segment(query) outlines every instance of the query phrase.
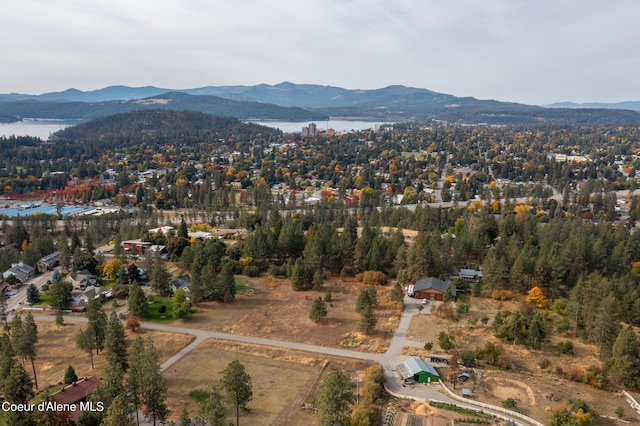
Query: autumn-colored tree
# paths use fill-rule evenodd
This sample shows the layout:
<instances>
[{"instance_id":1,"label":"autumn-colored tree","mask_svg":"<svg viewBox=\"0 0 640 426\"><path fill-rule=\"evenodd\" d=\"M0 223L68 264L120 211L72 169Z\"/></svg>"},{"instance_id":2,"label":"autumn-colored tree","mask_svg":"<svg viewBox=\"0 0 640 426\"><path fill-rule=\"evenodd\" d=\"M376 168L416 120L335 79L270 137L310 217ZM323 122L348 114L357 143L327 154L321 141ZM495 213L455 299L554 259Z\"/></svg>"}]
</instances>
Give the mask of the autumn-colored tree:
<instances>
[{"instance_id":1,"label":"autumn-colored tree","mask_svg":"<svg viewBox=\"0 0 640 426\"><path fill-rule=\"evenodd\" d=\"M527 294L526 298L526 302L533 304L538 308L543 308L547 300L539 286L534 286L536 287L531 288Z\"/></svg>"}]
</instances>

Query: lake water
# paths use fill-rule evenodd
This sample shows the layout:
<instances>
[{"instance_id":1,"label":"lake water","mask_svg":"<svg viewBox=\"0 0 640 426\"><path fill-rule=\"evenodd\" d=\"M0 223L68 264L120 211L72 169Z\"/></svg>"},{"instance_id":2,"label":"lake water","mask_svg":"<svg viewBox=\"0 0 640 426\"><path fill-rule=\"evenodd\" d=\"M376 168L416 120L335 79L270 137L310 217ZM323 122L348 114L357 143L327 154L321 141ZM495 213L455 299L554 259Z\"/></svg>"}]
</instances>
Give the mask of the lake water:
<instances>
[{"instance_id":1,"label":"lake water","mask_svg":"<svg viewBox=\"0 0 640 426\"><path fill-rule=\"evenodd\" d=\"M47 140L50 134L70 126L78 123L77 121L42 119L23 119L22 121L13 123L0 123L0 136L10 137L13 136L32 136ZM389 123L379 122L338 120L316 121L317 130L333 129L337 132L345 132L372 129L377 130L381 125ZM308 126L308 122L261 121L260 121L250 121L253 123L279 129L287 133L300 133L303 127Z\"/></svg>"},{"instance_id":2,"label":"lake water","mask_svg":"<svg viewBox=\"0 0 640 426\"><path fill-rule=\"evenodd\" d=\"M26 136L39 137L40 139L47 140L50 134L63 129L69 126L77 123L78 122L63 120L39 119L23 119L22 121L11 123L0 123L0 136L10 137L13 136Z\"/></svg>"}]
</instances>

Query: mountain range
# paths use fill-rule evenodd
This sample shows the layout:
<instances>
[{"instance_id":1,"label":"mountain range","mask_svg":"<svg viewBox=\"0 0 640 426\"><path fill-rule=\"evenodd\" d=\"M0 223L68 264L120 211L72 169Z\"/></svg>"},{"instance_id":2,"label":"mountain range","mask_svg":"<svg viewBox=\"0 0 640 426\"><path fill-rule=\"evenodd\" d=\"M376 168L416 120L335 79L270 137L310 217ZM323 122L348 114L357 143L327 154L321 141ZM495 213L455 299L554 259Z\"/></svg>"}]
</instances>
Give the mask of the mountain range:
<instances>
[{"instance_id":1,"label":"mountain range","mask_svg":"<svg viewBox=\"0 0 640 426\"><path fill-rule=\"evenodd\" d=\"M242 120L250 119L296 121L324 120L328 117L393 121L425 121L436 120L456 123L519 124L553 123L568 124L640 124L640 102L613 104L556 104L546 107L454 96L423 89L396 85L374 90L351 90L338 87L284 82L276 85L261 84L253 86L213 86L177 90L151 86L139 87L113 86L86 92L75 89L35 95L13 93L0 95L0 119L41 118L90 119L117 113L149 108L162 109L190 110L235 117Z\"/></svg>"}]
</instances>

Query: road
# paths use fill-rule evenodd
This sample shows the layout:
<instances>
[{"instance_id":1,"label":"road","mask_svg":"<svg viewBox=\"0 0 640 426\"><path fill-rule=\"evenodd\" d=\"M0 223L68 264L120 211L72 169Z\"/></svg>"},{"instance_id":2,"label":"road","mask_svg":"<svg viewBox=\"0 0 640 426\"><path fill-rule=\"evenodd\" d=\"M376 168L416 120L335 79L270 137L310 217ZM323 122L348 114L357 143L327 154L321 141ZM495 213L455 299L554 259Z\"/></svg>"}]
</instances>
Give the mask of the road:
<instances>
[{"instance_id":1,"label":"road","mask_svg":"<svg viewBox=\"0 0 640 426\"><path fill-rule=\"evenodd\" d=\"M146 322L141 322L141 327L146 329L191 335L195 337L193 341L163 363L161 367L163 371L167 369L189 353L207 339L214 339L290 349L324 355L376 362L382 365L385 371L387 388L394 393L415 399L427 401L432 399L469 408L478 409L472 405L459 402L441 392L439 384L425 385L418 385L414 387L403 387L395 372L395 366L401 363L405 358L401 356L403 347L423 347L421 343L409 339L407 334L413 315L420 314L417 305L417 300L405 296L404 307L399 324L393 335L387 351L383 353L371 353L285 341L189 328ZM76 322L83 323L87 322L87 317L79 317L65 316L65 322ZM33 315L37 321L51 321L53 317L44 315ZM516 418L508 417L518 425L529 425ZM484 409L485 412L504 417L500 412Z\"/></svg>"}]
</instances>

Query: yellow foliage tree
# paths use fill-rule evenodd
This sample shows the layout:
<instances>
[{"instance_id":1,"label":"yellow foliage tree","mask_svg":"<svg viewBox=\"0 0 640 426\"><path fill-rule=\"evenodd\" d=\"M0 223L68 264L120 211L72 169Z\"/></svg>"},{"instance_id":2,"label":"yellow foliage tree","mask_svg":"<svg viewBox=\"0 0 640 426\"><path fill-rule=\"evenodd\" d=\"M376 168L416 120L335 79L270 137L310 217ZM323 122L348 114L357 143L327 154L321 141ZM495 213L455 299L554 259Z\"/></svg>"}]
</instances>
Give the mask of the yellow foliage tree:
<instances>
[{"instance_id":1,"label":"yellow foliage tree","mask_svg":"<svg viewBox=\"0 0 640 426\"><path fill-rule=\"evenodd\" d=\"M114 258L108 263L104 266L103 270L103 274L109 279L115 279L117 278L121 268L122 267L122 263L118 258Z\"/></svg>"},{"instance_id":2,"label":"yellow foliage tree","mask_svg":"<svg viewBox=\"0 0 640 426\"><path fill-rule=\"evenodd\" d=\"M538 308L543 308L547 299L545 297L541 289L537 285L536 287L531 288L528 293L525 299L527 303L532 303Z\"/></svg>"}]
</instances>

